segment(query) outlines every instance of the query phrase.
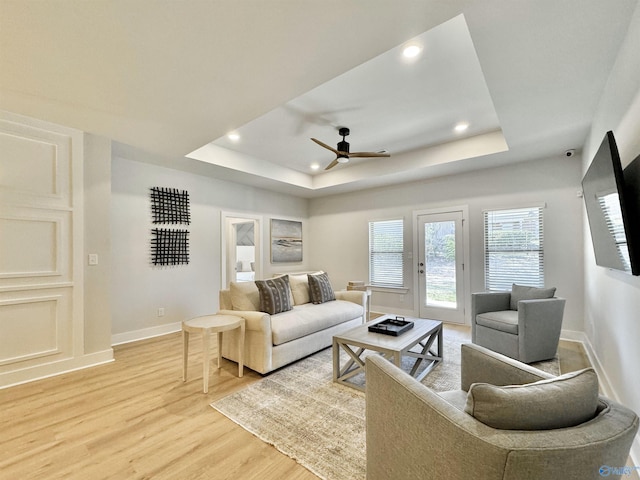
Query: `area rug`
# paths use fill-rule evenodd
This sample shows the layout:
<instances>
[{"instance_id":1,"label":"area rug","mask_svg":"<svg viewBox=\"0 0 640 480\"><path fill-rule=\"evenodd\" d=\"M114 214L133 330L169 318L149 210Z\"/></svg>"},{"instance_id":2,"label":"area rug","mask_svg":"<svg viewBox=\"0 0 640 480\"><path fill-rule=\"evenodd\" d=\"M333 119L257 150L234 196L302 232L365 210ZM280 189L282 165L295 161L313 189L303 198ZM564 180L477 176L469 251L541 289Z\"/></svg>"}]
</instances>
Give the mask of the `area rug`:
<instances>
[{"instance_id":1,"label":"area rug","mask_svg":"<svg viewBox=\"0 0 640 480\"><path fill-rule=\"evenodd\" d=\"M211 406L248 431L298 462L319 477L326 480L365 480L366 466L365 433L365 397L363 392L332 382L332 351L328 348L271 374L242 390L214 402ZM421 382L436 391L445 391L460 388L460 342L444 337L444 361L437 365ZM558 363L556 359L534 365L552 373L558 373ZM413 360L409 358L402 368L408 371Z\"/></svg>"}]
</instances>

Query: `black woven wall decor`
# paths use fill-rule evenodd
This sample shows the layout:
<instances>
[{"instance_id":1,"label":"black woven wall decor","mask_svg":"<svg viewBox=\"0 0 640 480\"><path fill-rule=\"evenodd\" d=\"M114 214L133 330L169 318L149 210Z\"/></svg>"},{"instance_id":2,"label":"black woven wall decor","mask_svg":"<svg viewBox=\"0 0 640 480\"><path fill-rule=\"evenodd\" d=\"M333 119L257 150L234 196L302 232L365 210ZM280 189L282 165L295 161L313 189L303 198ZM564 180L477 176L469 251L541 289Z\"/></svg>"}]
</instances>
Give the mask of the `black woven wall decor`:
<instances>
[{"instance_id":1,"label":"black woven wall decor","mask_svg":"<svg viewBox=\"0 0 640 480\"><path fill-rule=\"evenodd\" d=\"M151 187L151 200L152 222L155 224L190 224L190 215L189 196L186 190L179 191L179 189L159 187Z\"/></svg>"},{"instance_id":2,"label":"black woven wall decor","mask_svg":"<svg viewBox=\"0 0 640 480\"><path fill-rule=\"evenodd\" d=\"M189 232L185 230L155 228L152 229L151 248L152 261L153 265L177 265L189 263Z\"/></svg>"}]
</instances>

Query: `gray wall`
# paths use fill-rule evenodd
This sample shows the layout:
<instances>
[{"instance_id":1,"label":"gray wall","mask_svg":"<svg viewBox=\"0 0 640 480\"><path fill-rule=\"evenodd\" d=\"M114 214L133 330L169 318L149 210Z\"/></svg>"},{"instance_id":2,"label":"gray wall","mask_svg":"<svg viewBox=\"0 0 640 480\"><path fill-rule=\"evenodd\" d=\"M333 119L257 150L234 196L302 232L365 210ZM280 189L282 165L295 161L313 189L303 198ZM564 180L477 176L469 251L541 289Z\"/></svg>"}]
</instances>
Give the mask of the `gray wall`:
<instances>
[{"instance_id":1,"label":"gray wall","mask_svg":"<svg viewBox=\"0 0 640 480\"><path fill-rule=\"evenodd\" d=\"M640 277L596 266L585 213L584 243L585 247L585 332L596 361L605 373L600 379L610 395L640 414L640 385L637 374L640 359ZM583 171L587 169L606 131L613 130L624 166L640 154L640 56L637 49L640 44L640 3L632 19L626 39L621 48L593 121L590 137L584 147ZM640 440L637 436L632 449L632 457L636 465L640 464Z\"/></svg>"},{"instance_id":2,"label":"gray wall","mask_svg":"<svg viewBox=\"0 0 640 480\"><path fill-rule=\"evenodd\" d=\"M215 313L218 308L218 296L224 259L221 256L221 216L223 212L245 213L261 217L263 245L265 253L263 276L269 276L281 267L268 264L269 218L303 219L303 238L306 237L307 200L280 194L147 163L114 156L112 164L111 227L112 266L111 273L111 299L112 331L114 335L144 330L172 324L194 316ZM190 263L186 265L163 267L152 266L150 260L150 231L152 227L149 192L151 186L170 187L188 191L191 205L191 225L175 227L189 230ZM307 266L304 262L286 267L304 271ZM158 318L158 308L165 308L165 315Z\"/></svg>"},{"instance_id":3,"label":"gray wall","mask_svg":"<svg viewBox=\"0 0 640 480\"><path fill-rule=\"evenodd\" d=\"M348 280L368 280L368 221L403 217L405 221L405 252L412 252L416 234L413 230L413 211L463 205L468 206L469 212L471 292L484 290L483 225L483 210L544 203L545 252L545 284L558 287L557 294L568 299L563 329L581 331L583 327L582 258L582 200L577 194L580 187L581 173L580 158L558 157L407 184L311 200L310 208L311 252L311 263L328 271L335 286L345 285ZM412 310L414 304L413 261L409 258L405 263L405 285L409 287L408 294L373 292L372 303L376 308L388 312Z\"/></svg>"}]
</instances>

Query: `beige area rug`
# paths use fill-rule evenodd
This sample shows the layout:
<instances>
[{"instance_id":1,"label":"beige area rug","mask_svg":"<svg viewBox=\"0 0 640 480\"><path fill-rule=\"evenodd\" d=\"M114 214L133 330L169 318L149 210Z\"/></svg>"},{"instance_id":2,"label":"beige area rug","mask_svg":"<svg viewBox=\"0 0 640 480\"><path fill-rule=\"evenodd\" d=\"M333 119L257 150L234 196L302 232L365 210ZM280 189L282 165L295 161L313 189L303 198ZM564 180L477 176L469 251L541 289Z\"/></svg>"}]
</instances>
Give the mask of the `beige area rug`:
<instances>
[{"instance_id":1,"label":"beige area rug","mask_svg":"<svg viewBox=\"0 0 640 480\"><path fill-rule=\"evenodd\" d=\"M271 374L242 390L214 402L211 406L245 429L292 458L322 479L329 480L365 480L366 464L365 435L365 395L360 391L334 383L332 379L332 351L328 348ZM436 391L445 391L460 388L460 343L444 338L444 361L437 365L421 382ZM558 361L554 359L534 365L552 373L559 373ZM402 366L407 372L414 360L407 356L407 364Z\"/></svg>"}]
</instances>

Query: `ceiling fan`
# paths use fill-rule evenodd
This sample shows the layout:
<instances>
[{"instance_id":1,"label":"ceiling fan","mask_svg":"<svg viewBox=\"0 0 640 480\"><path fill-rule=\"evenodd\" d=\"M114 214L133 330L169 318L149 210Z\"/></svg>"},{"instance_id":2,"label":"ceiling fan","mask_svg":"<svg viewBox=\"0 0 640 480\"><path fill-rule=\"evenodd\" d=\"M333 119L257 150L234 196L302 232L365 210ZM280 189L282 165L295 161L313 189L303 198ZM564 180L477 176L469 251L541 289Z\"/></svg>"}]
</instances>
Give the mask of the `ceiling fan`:
<instances>
[{"instance_id":1,"label":"ceiling fan","mask_svg":"<svg viewBox=\"0 0 640 480\"><path fill-rule=\"evenodd\" d=\"M341 137L342 135L342 141L338 142L336 149L314 138L311 138L312 141L336 154L336 158L324 170L328 170L340 163L347 163L350 157L358 158L387 157L391 155L383 151L379 152L349 152L349 144L344 138L350 134L349 128L341 127L338 132Z\"/></svg>"}]
</instances>

